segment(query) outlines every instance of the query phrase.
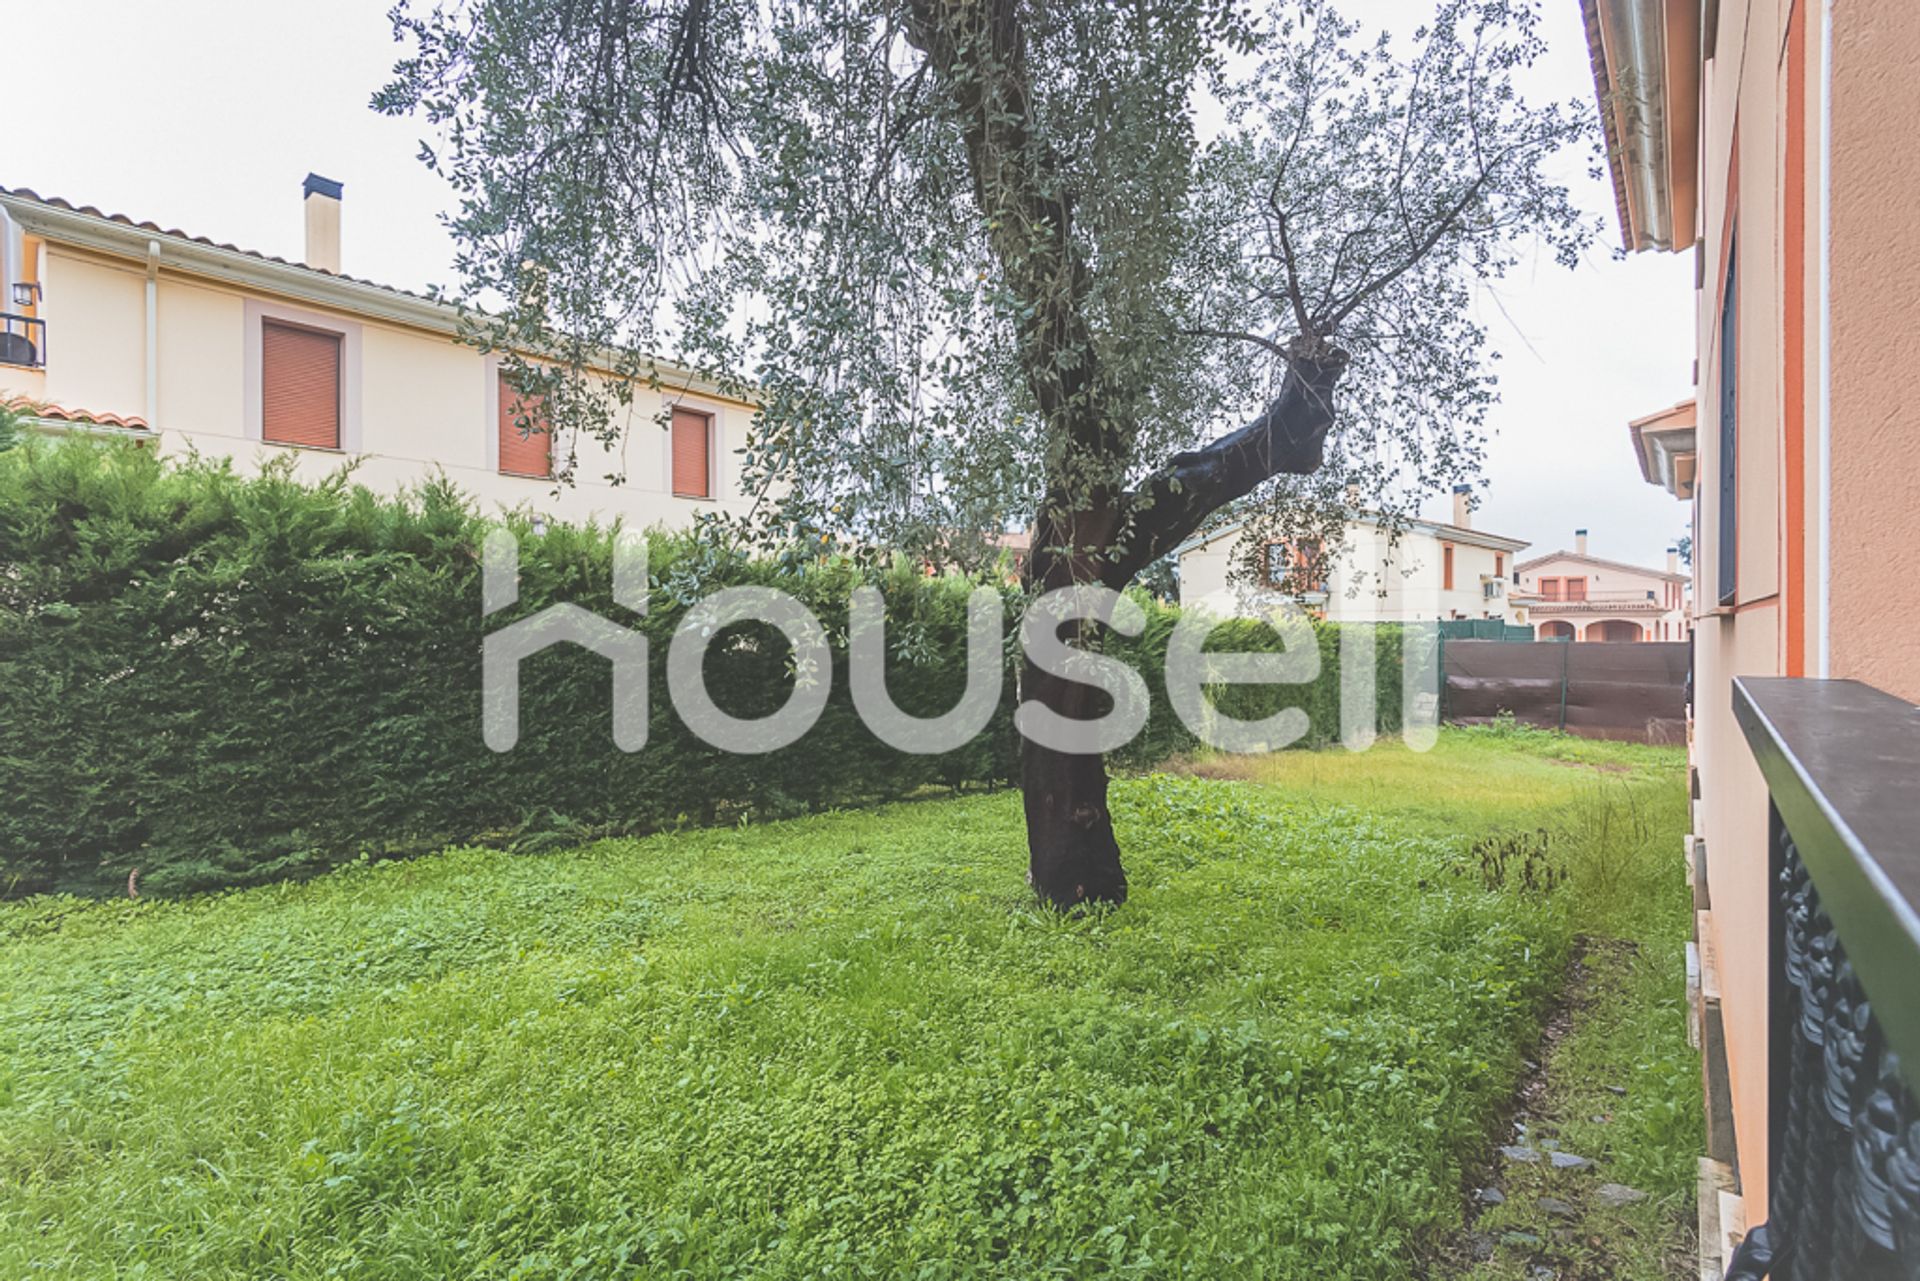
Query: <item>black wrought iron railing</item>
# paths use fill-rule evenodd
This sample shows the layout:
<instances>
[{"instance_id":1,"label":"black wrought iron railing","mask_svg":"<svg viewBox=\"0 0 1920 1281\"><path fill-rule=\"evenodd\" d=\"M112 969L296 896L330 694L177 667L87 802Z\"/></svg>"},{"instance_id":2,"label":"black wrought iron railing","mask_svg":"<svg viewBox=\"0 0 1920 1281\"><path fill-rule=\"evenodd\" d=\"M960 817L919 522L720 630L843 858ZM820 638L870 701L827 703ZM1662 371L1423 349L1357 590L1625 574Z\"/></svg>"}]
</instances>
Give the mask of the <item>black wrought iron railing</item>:
<instances>
[{"instance_id":1,"label":"black wrought iron railing","mask_svg":"<svg viewBox=\"0 0 1920 1281\"><path fill-rule=\"evenodd\" d=\"M44 366L46 357L46 323L43 319L7 313L0 313L0 363L36 367Z\"/></svg>"},{"instance_id":2,"label":"black wrought iron railing","mask_svg":"<svg viewBox=\"0 0 1920 1281\"><path fill-rule=\"evenodd\" d=\"M1920 937L1920 708L1857 682L1746 678L1735 682L1735 710L1771 795L1769 1220L1729 1276L1770 1277L1774 1281L1920 1281Z\"/></svg>"}]
</instances>

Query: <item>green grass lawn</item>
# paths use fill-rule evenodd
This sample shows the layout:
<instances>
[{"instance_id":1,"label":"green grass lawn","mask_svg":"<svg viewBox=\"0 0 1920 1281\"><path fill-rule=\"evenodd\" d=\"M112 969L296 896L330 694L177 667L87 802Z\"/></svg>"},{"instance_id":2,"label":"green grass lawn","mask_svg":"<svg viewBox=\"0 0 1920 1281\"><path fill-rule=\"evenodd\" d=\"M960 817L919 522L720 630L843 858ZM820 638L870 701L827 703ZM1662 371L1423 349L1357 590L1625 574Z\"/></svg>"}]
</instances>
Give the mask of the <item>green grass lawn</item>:
<instances>
[{"instance_id":1,"label":"green grass lawn","mask_svg":"<svg viewBox=\"0 0 1920 1281\"><path fill-rule=\"evenodd\" d=\"M1121 910L1066 919L1035 907L1026 889L1018 797L1004 794L933 800L744 829L685 832L534 857L472 849L197 901L0 904L0 1277L377 1278L1236 1276L1401 1278L1462 1220L1461 1179L1514 1080L1577 932L1633 937L1677 979L1687 903L1677 849L1686 810L1679 753L1482 730L1449 733L1424 757L1398 747L1192 764L1189 773L1120 781L1113 800L1134 894ZM1680 1196L1695 1147L1682 1123L1617 1132L1660 1198ZM1546 828L1552 891L1488 868L1478 840ZM1593 1071L1630 1070L1617 1046Z\"/></svg>"}]
</instances>

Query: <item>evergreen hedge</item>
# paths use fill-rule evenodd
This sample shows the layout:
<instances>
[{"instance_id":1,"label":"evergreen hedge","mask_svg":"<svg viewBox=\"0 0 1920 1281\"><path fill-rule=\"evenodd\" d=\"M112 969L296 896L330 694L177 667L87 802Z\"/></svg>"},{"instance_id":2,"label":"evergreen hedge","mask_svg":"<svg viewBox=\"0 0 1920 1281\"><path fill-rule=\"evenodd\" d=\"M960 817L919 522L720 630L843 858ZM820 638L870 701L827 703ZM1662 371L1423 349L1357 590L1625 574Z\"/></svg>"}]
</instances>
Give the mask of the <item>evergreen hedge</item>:
<instances>
[{"instance_id":1,"label":"evergreen hedge","mask_svg":"<svg viewBox=\"0 0 1920 1281\"><path fill-rule=\"evenodd\" d=\"M558 525L536 535L523 517L506 518L521 538L519 604L482 622L479 547L488 524L450 484L431 482L400 498L378 497L343 474L317 487L297 483L282 466L243 478L218 461L161 458L134 445L28 441L0 458L0 894L122 892L136 867L142 892L177 893L304 875L363 856L394 857L459 842L496 842L532 850L598 835L767 817L900 796L929 785L1001 784L1015 777L1018 745L1012 727L1017 591L1006 591L1008 646L1001 705L988 729L964 749L932 758L897 753L874 738L855 716L844 670L848 599L862 572L843 560L753 561L722 555L683 536L651 535L652 600L644 619L617 608L610 597L612 530ZM684 611L706 591L743 583L776 586L808 604L833 638L836 666L826 713L797 745L759 757L724 755L684 731L663 685L668 642ZM511 754L489 752L480 733L480 650L485 632L563 600L636 626L650 638L649 743L641 753L623 754L611 743L609 664L574 647L554 647L522 668L520 742ZM889 686L904 710L927 716L954 705L964 680L967 579L926 577L903 565L875 580L887 599ZM786 646L769 629L771 643L728 639L709 648L705 672L715 701L734 715L763 715L787 695ZM1195 745L1164 696L1162 660L1178 611L1146 600L1147 631L1108 647L1142 671L1154 696L1152 720L1119 762L1146 765ZM1287 703L1307 707L1317 740L1338 732L1338 629L1320 627L1322 676L1310 685L1230 688L1216 701L1232 715L1263 715ZM1381 727L1398 726L1398 636L1379 628ZM1216 632L1211 649L1272 649L1277 639L1263 624L1234 621Z\"/></svg>"}]
</instances>

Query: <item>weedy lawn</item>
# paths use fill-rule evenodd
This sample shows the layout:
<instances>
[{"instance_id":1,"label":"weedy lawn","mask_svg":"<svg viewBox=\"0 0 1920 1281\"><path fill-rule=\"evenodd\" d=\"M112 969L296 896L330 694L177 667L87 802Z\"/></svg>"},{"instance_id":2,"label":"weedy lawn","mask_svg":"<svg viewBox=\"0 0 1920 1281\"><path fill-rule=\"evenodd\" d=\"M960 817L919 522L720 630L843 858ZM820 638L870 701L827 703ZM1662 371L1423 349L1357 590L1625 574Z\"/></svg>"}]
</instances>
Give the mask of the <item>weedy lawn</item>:
<instances>
[{"instance_id":1,"label":"weedy lawn","mask_svg":"<svg viewBox=\"0 0 1920 1281\"><path fill-rule=\"evenodd\" d=\"M1240 1276L1400 1279L1462 1220L1462 1179L1515 1080L1579 932L1639 937L1677 979L1687 900L1677 852L1685 805L1680 754L1500 731L1448 732L1435 752L1299 753L1121 781L1113 799L1134 893L1122 910L1064 918L1036 907L1025 888L1018 796L979 794L734 830L682 832L533 857L477 849L349 869L309 882L178 902L41 899L0 906L0 1277L385 1278ZM1686 1081L1659 1078L1646 1093L1681 1119L1617 1130L1644 1184L1671 1209L1698 1143L1684 1121ZM1491 865L1480 839L1547 829L1546 883ZM1666 1053L1664 1022L1638 1046L1591 1048L1601 1058Z\"/></svg>"}]
</instances>

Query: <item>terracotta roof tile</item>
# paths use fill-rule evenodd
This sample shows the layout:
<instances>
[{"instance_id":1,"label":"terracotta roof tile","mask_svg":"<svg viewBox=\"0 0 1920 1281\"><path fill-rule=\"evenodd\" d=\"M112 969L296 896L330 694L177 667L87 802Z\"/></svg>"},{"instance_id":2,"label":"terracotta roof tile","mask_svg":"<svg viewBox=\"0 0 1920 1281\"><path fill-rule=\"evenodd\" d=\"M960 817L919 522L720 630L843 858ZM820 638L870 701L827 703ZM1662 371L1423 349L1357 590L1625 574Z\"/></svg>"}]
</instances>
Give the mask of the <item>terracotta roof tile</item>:
<instances>
[{"instance_id":1,"label":"terracotta roof tile","mask_svg":"<svg viewBox=\"0 0 1920 1281\"><path fill-rule=\"evenodd\" d=\"M138 221L124 214L105 212L92 205L78 205L59 197L41 195L30 189L0 186L0 195L39 204L53 209L80 214L152 234L239 254L267 263L288 267L381 290L397 295L430 302L443 302L443 299L375 281L313 267L303 263L191 234L183 230L164 228L151 221Z\"/></svg>"},{"instance_id":2,"label":"terracotta roof tile","mask_svg":"<svg viewBox=\"0 0 1920 1281\"><path fill-rule=\"evenodd\" d=\"M80 424L91 424L143 431L150 429L145 419L138 416L98 412L59 405L53 402L18 396L0 401L5 408L16 413L43 419Z\"/></svg>"}]
</instances>

